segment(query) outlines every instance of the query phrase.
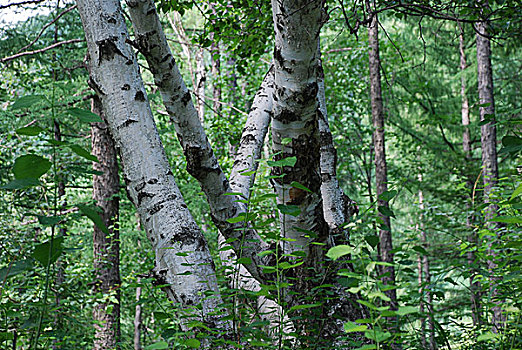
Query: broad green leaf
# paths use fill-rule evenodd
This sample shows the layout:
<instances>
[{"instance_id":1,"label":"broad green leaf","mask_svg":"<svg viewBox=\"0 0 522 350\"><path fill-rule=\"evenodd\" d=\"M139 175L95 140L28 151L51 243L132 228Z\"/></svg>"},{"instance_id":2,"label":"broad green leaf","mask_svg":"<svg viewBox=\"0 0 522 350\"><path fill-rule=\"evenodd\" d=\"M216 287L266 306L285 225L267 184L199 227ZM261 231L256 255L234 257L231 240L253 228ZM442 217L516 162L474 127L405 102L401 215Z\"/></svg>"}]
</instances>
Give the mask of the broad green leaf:
<instances>
[{"instance_id":1,"label":"broad green leaf","mask_svg":"<svg viewBox=\"0 0 522 350\"><path fill-rule=\"evenodd\" d=\"M349 333L354 332L362 332L368 329L368 326L366 325L362 325L351 322L345 322L343 326L345 332Z\"/></svg>"},{"instance_id":2,"label":"broad green leaf","mask_svg":"<svg viewBox=\"0 0 522 350\"><path fill-rule=\"evenodd\" d=\"M103 121L100 116L97 115L87 110L78 108L72 108L67 111L73 116L78 117L81 122L89 123L96 122L103 122Z\"/></svg>"},{"instance_id":3,"label":"broad green leaf","mask_svg":"<svg viewBox=\"0 0 522 350\"><path fill-rule=\"evenodd\" d=\"M86 150L80 146L72 144L68 146L73 152L79 156L91 161L95 162L99 162L99 160L95 156L91 154Z\"/></svg>"},{"instance_id":4,"label":"broad green leaf","mask_svg":"<svg viewBox=\"0 0 522 350\"><path fill-rule=\"evenodd\" d=\"M97 207L82 205L78 205L79 210L92 221L100 230L106 234L109 234L109 231L102 219L95 208L99 208Z\"/></svg>"},{"instance_id":5,"label":"broad green leaf","mask_svg":"<svg viewBox=\"0 0 522 350\"><path fill-rule=\"evenodd\" d=\"M62 219L62 217L60 216L49 216L35 215L37 218L40 224L44 226L50 226L57 225Z\"/></svg>"},{"instance_id":6,"label":"broad green leaf","mask_svg":"<svg viewBox=\"0 0 522 350\"><path fill-rule=\"evenodd\" d=\"M382 215L395 218L395 214L393 212L389 207L384 206L380 206L379 205L378 210Z\"/></svg>"},{"instance_id":7,"label":"broad green leaf","mask_svg":"<svg viewBox=\"0 0 522 350\"><path fill-rule=\"evenodd\" d=\"M353 253L353 248L347 245L339 245L334 247L330 248L326 254L326 256L333 260L336 260L341 257Z\"/></svg>"},{"instance_id":8,"label":"broad green leaf","mask_svg":"<svg viewBox=\"0 0 522 350\"><path fill-rule=\"evenodd\" d=\"M169 319L170 317L167 313L161 312L154 312L154 318L157 320L162 320Z\"/></svg>"},{"instance_id":9,"label":"broad green leaf","mask_svg":"<svg viewBox=\"0 0 522 350\"><path fill-rule=\"evenodd\" d=\"M522 217L510 216L498 216L494 218L489 221L504 223L513 224L522 224Z\"/></svg>"},{"instance_id":10,"label":"broad green leaf","mask_svg":"<svg viewBox=\"0 0 522 350\"><path fill-rule=\"evenodd\" d=\"M38 126L26 126L28 127L23 127L18 129L15 131L18 135L31 136L35 136L41 133L44 129Z\"/></svg>"},{"instance_id":11,"label":"broad green leaf","mask_svg":"<svg viewBox=\"0 0 522 350\"><path fill-rule=\"evenodd\" d=\"M376 342L378 342L380 343L389 338L392 336L390 332L384 332L380 330L369 330L364 333L365 337Z\"/></svg>"},{"instance_id":12,"label":"broad green leaf","mask_svg":"<svg viewBox=\"0 0 522 350\"><path fill-rule=\"evenodd\" d=\"M267 165L271 167L282 167L287 166L292 167L296 164L297 160L297 158L295 157L289 157L276 161L267 161Z\"/></svg>"},{"instance_id":13,"label":"broad green leaf","mask_svg":"<svg viewBox=\"0 0 522 350\"><path fill-rule=\"evenodd\" d=\"M246 257L242 257L238 259L237 260L237 264L247 265L251 265L252 264L252 260L250 258Z\"/></svg>"},{"instance_id":14,"label":"broad green leaf","mask_svg":"<svg viewBox=\"0 0 522 350\"><path fill-rule=\"evenodd\" d=\"M290 215L293 216L297 217L301 212L299 207L295 205L290 205L278 204L277 207L282 214Z\"/></svg>"},{"instance_id":15,"label":"broad green leaf","mask_svg":"<svg viewBox=\"0 0 522 350\"><path fill-rule=\"evenodd\" d=\"M366 344L368 345L364 345L361 347L354 349L352 350L373 350L377 349L377 346L374 344Z\"/></svg>"},{"instance_id":16,"label":"broad green leaf","mask_svg":"<svg viewBox=\"0 0 522 350\"><path fill-rule=\"evenodd\" d=\"M366 306L371 309L376 310L378 309L377 306L376 306L372 303L367 301L361 300L357 300L357 302L365 306Z\"/></svg>"},{"instance_id":17,"label":"broad green leaf","mask_svg":"<svg viewBox=\"0 0 522 350\"><path fill-rule=\"evenodd\" d=\"M414 246L412 249L417 252L423 255L427 255L427 251L421 246Z\"/></svg>"},{"instance_id":18,"label":"broad green leaf","mask_svg":"<svg viewBox=\"0 0 522 350\"><path fill-rule=\"evenodd\" d=\"M376 235L366 235L364 238L367 243L373 248L375 248L379 243L379 237Z\"/></svg>"},{"instance_id":19,"label":"broad green leaf","mask_svg":"<svg viewBox=\"0 0 522 350\"><path fill-rule=\"evenodd\" d=\"M284 145L290 144L292 142L292 138L284 138L281 140L281 144Z\"/></svg>"},{"instance_id":20,"label":"broad green leaf","mask_svg":"<svg viewBox=\"0 0 522 350\"><path fill-rule=\"evenodd\" d=\"M403 316L408 314L417 313L418 311L419 310L415 307L411 306L400 306L396 312L398 315Z\"/></svg>"},{"instance_id":21,"label":"broad green leaf","mask_svg":"<svg viewBox=\"0 0 522 350\"><path fill-rule=\"evenodd\" d=\"M151 350L164 349L168 349L168 343L164 341L160 341L153 344L149 345L144 348L144 350Z\"/></svg>"},{"instance_id":22,"label":"broad green leaf","mask_svg":"<svg viewBox=\"0 0 522 350\"><path fill-rule=\"evenodd\" d=\"M379 298L385 301L390 301L391 299L383 293L379 291L375 291L377 292L372 292L368 294L368 298L372 299L375 298Z\"/></svg>"},{"instance_id":23,"label":"broad green leaf","mask_svg":"<svg viewBox=\"0 0 522 350\"><path fill-rule=\"evenodd\" d=\"M387 202L394 198L397 194L398 192L395 190L384 191L380 196L379 194L379 199Z\"/></svg>"},{"instance_id":24,"label":"broad green leaf","mask_svg":"<svg viewBox=\"0 0 522 350\"><path fill-rule=\"evenodd\" d=\"M297 188L305 191L308 192L312 193L312 191L303 185L295 181L292 181L290 185L295 188Z\"/></svg>"},{"instance_id":25,"label":"broad green leaf","mask_svg":"<svg viewBox=\"0 0 522 350\"><path fill-rule=\"evenodd\" d=\"M50 169L52 165L50 161L43 157L37 155L31 154L27 154L29 155L24 155L17 158L13 167L13 172L16 179L26 179L28 178L37 179L46 173Z\"/></svg>"},{"instance_id":26,"label":"broad green leaf","mask_svg":"<svg viewBox=\"0 0 522 350\"><path fill-rule=\"evenodd\" d=\"M61 254L63 250L62 245L63 241L63 237L57 237L51 241L47 241L36 246L31 256L38 261L44 266L46 266L55 262Z\"/></svg>"},{"instance_id":27,"label":"broad green leaf","mask_svg":"<svg viewBox=\"0 0 522 350\"><path fill-rule=\"evenodd\" d=\"M0 189L12 190L21 189L25 189L27 188L41 185L41 183L38 179L32 178L26 178L22 179L17 179L10 182L4 185L0 186Z\"/></svg>"},{"instance_id":28,"label":"broad green leaf","mask_svg":"<svg viewBox=\"0 0 522 350\"><path fill-rule=\"evenodd\" d=\"M491 340L494 339L498 339L499 335L491 332L486 332L488 333L484 333L478 336L477 339L478 342L483 341Z\"/></svg>"},{"instance_id":29,"label":"broad green leaf","mask_svg":"<svg viewBox=\"0 0 522 350\"><path fill-rule=\"evenodd\" d=\"M273 254L275 253L271 250L265 250L267 251L263 251L257 254L258 256L262 257L268 255Z\"/></svg>"},{"instance_id":30,"label":"broad green leaf","mask_svg":"<svg viewBox=\"0 0 522 350\"><path fill-rule=\"evenodd\" d=\"M197 349L198 348L202 345L201 344L199 340L194 338L190 338L185 341L185 345L191 348Z\"/></svg>"},{"instance_id":31,"label":"broad green leaf","mask_svg":"<svg viewBox=\"0 0 522 350\"><path fill-rule=\"evenodd\" d=\"M24 260L20 260L15 262L10 265L12 266L7 266L1 269L0 270L0 281L4 281L7 278L17 275L33 268L33 264L32 260L26 259Z\"/></svg>"},{"instance_id":32,"label":"broad green leaf","mask_svg":"<svg viewBox=\"0 0 522 350\"><path fill-rule=\"evenodd\" d=\"M2 342L9 340L13 340L14 338L14 333L12 332L11 332L4 331L0 332L0 343L4 343Z\"/></svg>"},{"instance_id":33,"label":"broad green leaf","mask_svg":"<svg viewBox=\"0 0 522 350\"><path fill-rule=\"evenodd\" d=\"M509 136L504 136L502 140L502 145L506 147L522 145L522 138L516 136L512 136L508 135Z\"/></svg>"},{"instance_id":34,"label":"broad green leaf","mask_svg":"<svg viewBox=\"0 0 522 350\"><path fill-rule=\"evenodd\" d=\"M17 100L11 105L10 109L14 110L16 109L27 108L39 102L46 101L46 98L42 95L28 95L22 97Z\"/></svg>"}]
</instances>

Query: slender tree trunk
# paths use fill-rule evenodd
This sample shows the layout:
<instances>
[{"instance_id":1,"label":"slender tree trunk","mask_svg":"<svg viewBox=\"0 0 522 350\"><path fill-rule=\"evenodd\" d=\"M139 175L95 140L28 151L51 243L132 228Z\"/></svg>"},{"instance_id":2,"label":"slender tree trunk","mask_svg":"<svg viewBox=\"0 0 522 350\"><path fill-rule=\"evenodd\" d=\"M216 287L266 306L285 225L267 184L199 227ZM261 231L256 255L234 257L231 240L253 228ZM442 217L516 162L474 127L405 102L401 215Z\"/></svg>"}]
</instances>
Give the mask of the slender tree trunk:
<instances>
[{"instance_id":1,"label":"slender tree trunk","mask_svg":"<svg viewBox=\"0 0 522 350\"><path fill-rule=\"evenodd\" d=\"M488 21L476 22L476 28L477 33L476 38L479 104L483 105L480 108L480 121L491 120L481 126L481 137L482 159L484 186L484 201L488 206L485 211L485 219L488 221L497 215L498 207L492 200L494 189L498 181L498 171L496 141L495 108L493 86L493 77L491 61L491 45L488 36ZM494 300L495 305L491 308L493 313L492 318L493 330L498 333L501 330L503 321L501 303L497 300L496 279L493 275L497 265L495 262L496 254L492 247L492 242L490 242L488 252L488 269L492 275L490 285L490 294ZM488 6L487 1L479 1L478 5L485 10ZM495 231L499 227L493 223L488 223L489 230Z\"/></svg>"},{"instance_id":2,"label":"slender tree trunk","mask_svg":"<svg viewBox=\"0 0 522 350\"><path fill-rule=\"evenodd\" d=\"M468 239L470 246L467 254L467 258L471 273L469 280L470 286L471 310L473 323L476 328L480 325L480 282L474 280L476 279L478 272L474 266L476 265L475 249L477 244L477 238L472 223L473 219L470 196L466 197L466 227L469 233ZM465 51L465 41L462 27L459 36L460 67L461 73L461 113L463 130L462 145L466 163L466 168L471 164L472 160L471 135L469 126L470 124L470 114L469 103L466 90L467 90L465 75L464 73L468 66ZM467 175L466 187L470 192L473 187L473 182L470 176Z\"/></svg>"},{"instance_id":3,"label":"slender tree trunk","mask_svg":"<svg viewBox=\"0 0 522 350\"><path fill-rule=\"evenodd\" d=\"M381 86L378 28L378 20L376 14L372 19L368 32L370 49L369 54L370 86L370 92L373 127L373 141L375 156L374 160L375 166L376 190L378 207L389 209L389 203L380 196L387 191L387 169L385 149L385 136L384 113ZM385 215L380 210L378 216L382 221L379 231L379 250L380 260L387 263L393 264L392 243L390 216ZM382 280L385 285L395 285L395 272L393 266L385 266L381 268ZM391 299L390 304L393 310L397 308L397 303L396 290L392 289L385 292L387 296Z\"/></svg>"},{"instance_id":4,"label":"slender tree trunk","mask_svg":"<svg viewBox=\"0 0 522 350\"><path fill-rule=\"evenodd\" d=\"M93 196L97 206L102 209L101 216L103 222L108 229L108 233L94 225L93 246L95 282L95 292L103 294L103 299L94 306L93 313L95 333L94 338L94 349L117 349L120 336L120 287L121 283L119 269L119 229L118 225L119 205L119 184L118 167L115 146L106 123L92 123L92 153L100 161L93 164L93 169L104 173L100 175L94 175L93 186ZM96 95L92 101L92 112L104 118L100 99Z\"/></svg>"},{"instance_id":5,"label":"slender tree trunk","mask_svg":"<svg viewBox=\"0 0 522 350\"><path fill-rule=\"evenodd\" d=\"M128 195L137 210L156 255L156 266L153 271L155 278L173 302L182 308L179 314L182 328L186 330L191 320L198 320L207 324L210 328L223 330L225 338L230 332L230 324L220 312L222 302L219 292L212 259L205 239L190 213L176 184L156 128L134 53L129 45L130 41L119 0L78 0L78 7L85 33L90 60L90 84L100 95L110 130L120 154ZM190 100L190 94L182 95Z\"/></svg>"}]
</instances>

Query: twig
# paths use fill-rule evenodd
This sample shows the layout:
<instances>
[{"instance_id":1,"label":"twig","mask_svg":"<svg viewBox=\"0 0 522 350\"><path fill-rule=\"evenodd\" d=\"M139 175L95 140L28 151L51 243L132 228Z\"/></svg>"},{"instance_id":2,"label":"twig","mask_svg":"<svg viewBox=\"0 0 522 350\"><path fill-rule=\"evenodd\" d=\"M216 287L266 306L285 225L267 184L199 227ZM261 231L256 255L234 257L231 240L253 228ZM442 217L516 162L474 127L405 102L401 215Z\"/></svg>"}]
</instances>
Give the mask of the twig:
<instances>
[{"instance_id":1,"label":"twig","mask_svg":"<svg viewBox=\"0 0 522 350\"><path fill-rule=\"evenodd\" d=\"M32 55L48 51L49 50L53 49L60 46L69 44L82 42L85 40L83 39L72 39L68 40L62 41L41 49L19 53L11 56L5 57L0 60L1 64L24 56Z\"/></svg>"},{"instance_id":2,"label":"twig","mask_svg":"<svg viewBox=\"0 0 522 350\"><path fill-rule=\"evenodd\" d=\"M45 0L29 0L20 2L17 3L13 3L5 5L0 5L0 9L3 9L15 6L17 6L29 4L37 4L44 1Z\"/></svg>"}]
</instances>

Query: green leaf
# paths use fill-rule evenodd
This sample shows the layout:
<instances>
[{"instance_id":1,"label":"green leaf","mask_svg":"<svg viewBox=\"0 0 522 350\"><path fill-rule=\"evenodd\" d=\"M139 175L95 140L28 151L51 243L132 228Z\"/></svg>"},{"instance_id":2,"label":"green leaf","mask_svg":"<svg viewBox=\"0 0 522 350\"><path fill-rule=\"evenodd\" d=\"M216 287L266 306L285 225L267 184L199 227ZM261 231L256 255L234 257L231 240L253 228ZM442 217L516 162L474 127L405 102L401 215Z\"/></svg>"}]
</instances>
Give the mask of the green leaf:
<instances>
[{"instance_id":1,"label":"green leaf","mask_svg":"<svg viewBox=\"0 0 522 350\"><path fill-rule=\"evenodd\" d=\"M44 266L46 266L55 262L61 254L63 250L62 245L63 241L63 237L57 237L51 241L47 241L36 246L31 256L38 261Z\"/></svg>"},{"instance_id":2,"label":"green leaf","mask_svg":"<svg viewBox=\"0 0 522 350\"><path fill-rule=\"evenodd\" d=\"M512 224L522 224L522 217L508 216L498 216L488 221Z\"/></svg>"},{"instance_id":3,"label":"green leaf","mask_svg":"<svg viewBox=\"0 0 522 350\"><path fill-rule=\"evenodd\" d=\"M367 243L373 248L374 248L378 245L380 240L378 236L376 235L366 235L364 238Z\"/></svg>"},{"instance_id":4,"label":"green leaf","mask_svg":"<svg viewBox=\"0 0 522 350\"><path fill-rule=\"evenodd\" d=\"M17 128L15 132L19 135L30 136L35 136L41 133L44 129L38 126L26 126L28 127L23 127L18 129Z\"/></svg>"},{"instance_id":5,"label":"green leaf","mask_svg":"<svg viewBox=\"0 0 522 350\"><path fill-rule=\"evenodd\" d=\"M196 349L200 347L201 345L200 341L199 340L194 338L190 338L185 341L185 345L188 347Z\"/></svg>"},{"instance_id":6,"label":"green leaf","mask_svg":"<svg viewBox=\"0 0 522 350\"><path fill-rule=\"evenodd\" d=\"M287 166L292 167L296 164L297 160L297 159L294 155L293 157L289 157L276 161L267 161L267 165L271 167L282 167Z\"/></svg>"},{"instance_id":7,"label":"green leaf","mask_svg":"<svg viewBox=\"0 0 522 350\"><path fill-rule=\"evenodd\" d=\"M164 349L168 349L168 343L164 341L161 341L147 346L143 349L145 350L151 350Z\"/></svg>"},{"instance_id":8,"label":"green leaf","mask_svg":"<svg viewBox=\"0 0 522 350\"><path fill-rule=\"evenodd\" d=\"M522 184L521 182L512 194L510 198L510 200L512 200L520 194L522 193Z\"/></svg>"},{"instance_id":9,"label":"green leaf","mask_svg":"<svg viewBox=\"0 0 522 350\"><path fill-rule=\"evenodd\" d=\"M366 306L371 309L376 310L378 309L377 306L376 306L372 303L367 301L361 300L357 300L357 302L365 306Z\"/></svg>"},{"instance_id":10,"label":"green leaf","mask_svg":"<svg viewBox=\"0 0 522 350\"><path fill-rule=\"evenodd\" d=\"M41 183L38 179L32 178L26 178L22 179L17 179L10 182L4 185L0 186L0 189L12 190L21 189L25 189L27 188L41 185Z\"/></svg>"},{"instance_id":11,"label":"green leaf","mask_svg":"<svg viewBox=\"0 0 522 350\"><path fill-rule=\"evenodd\" d=\"M11 105L10 109L14 110L16 109L27 108L39 102L46 101L46 98L42 95L28 95L22 97L17 100Z\"/></svg>"},{"instance_id":12,"label":"green leaf","mask_svg":"<svg viewBox=\"0 0 522 350\"><path fill-rule=\"evenodd\" d=\"M353 252L353 248L347 245L339 245L334 247L330 248L326 254L326 256L333 260L336 260L341 257L345 255L352 254Z\"/></svg>"},{"instance_id":13,"label":"green leaf","mask_svg":"<svg viewBox=\"0 0 522 350\"><path fill-rule=\"evenodd\" d=\"M292 138L286 138L286 137L282 139L281 142L282 145L286 145L291 143L292 142Z\"/></svg>"},{"instance_id":14,"label":"green leaf","mask_svg":"<svg viewBox=\"0 0 522 350\"><path fill-rule=\"evenodd\" d=\"M417 313L418 311L419 310L415 307L411 306L400 306L396 312L398 315L403 316L408 314Z\"/></svg>"},{"instance_id":15,"label":"green leaf","mask_svg":"<svg viewBox=\"0 0 522 350\"><path fill-rule=\"evenodd\" d=\"M273 254L275 253L271 250L265 250L267 251L263 251L257 254L260 258L261 257L268 255Z\"/></svg>"},{"instance_id":16,"label":"green leaf","mask_svg":"<svg viewBox=\"0 0 522 350\"><path fill-rule=\"evenodd\" d=\"M237 264L247 265L251 265L252 264L252 260L250 258L246 257L242 257L238 259L237 260Z\"/></svg>"},{"instance_id":17,"label":"green leaf","mask_svg":"<svg viewBox=\"0 0 522 350\"><path fill-rule=\"evenodd\" d=\"M477 339L478 342L483 341L491 340L494 339L498 339L499 335L491 332L486 332L488 333L484 333L478 336Z\"/></svg>"},{"instance_id":18,"label":"green leaf","mask_svg":"<svg viewBox=\"0 0 522 350\"><path fill-rule=\"evenodd\" d=\"M377 346L374 344L366 344L368 345L364 345L361 347L354 349L352 350L373 350L377 349Z\"/></svg>"},{"instance_id":19,"label":"green leaf","mask_svg":"<svg viewBox=\"0 0 522 350\"><path fill-rule=\"evenodd\" d=\"M50 161L43 157L37 155L31 154L27 154L29 155L24 155L17 158L13 167L13 172L16 179L26 179L28 178L37 179L46 173L50 169L52 165Z\"/></svg>"},{"instance_id":20,"label":"green leaf","mask_svg":"<svg viewBox=\"0 0 522 350\"><path fill-rule=\"evenodd\" d=\"M97 115L87 110L78 108L72 108L67 111L73 116L78 117L81 122L89 123L96 122L103 122L103 121L100 116Z\"/></svg>"},{"instance_id":21,"label":"green leaf","mask_svg":"<svg viewBox=\"0 0 522 350\"><path fill-rule=\"evenodd\" d=\"M290 185L295 188L297 188L305 191L308 192L312 193L312 191L303 185L295 181L292 181Z\"/></svg>"},{"instance_id":22,"label":"green leaf","mask_svg":"<svg viewBox=\"0 0 522 350\"><path fill-rule=\"evenodd\" d=\"M95 208L100 208L96 207L83 205L77 205L78 209L94 223L100 230L106 234L110 234L109 231Z\"/></svg>"},{"instance_id":23,"label":"green leaf","mask_svg":"<svg viewBox=\"0 0 522 350\"><path fill-rule=\"evenodd\" d=\"M57 225L62 219L62 217L60 216L49 216L35 215L37 218L40 224L44 226L50 226Z\"/></svg>"},{"instance_id":24,"label":"green leaf","mask_svg":"<svg viewBox=\"0 0 522 350\"><path fill-rule=\"evenodd\" d=\"M11 266L7 266L1 269L0 270L0 281L4 281L7 278L17 275L33 268L33 265L32 260L26 259L25 260L21 260L14 262Z\"/></svg>"},{"instance_id":25,"label":"green leaf","mask_svg":"<svg viewBox=\"0 0 522 350\"><path fill-rule=\"evenodd\" d=\"M312 304L307 304L292 306L289 311L290 312L298 310L308 309L318 307L322 305L322 303L316 303Z\"/></svg>"},{"instance_id":26,"label":"green leaf","mask_svg":"<svg viewBox=\"0 0 522 350\"><path fill-rule=\"evenodd\" d=\"M8 340L13 340L14 338L14 333L5 331L1 331L3 332L0 332L0 343L1 343Z\"/></svg>"},{"instance_id":27,"label":"green leaf","mask_svg":"<svg viewBox=\"0 0 522 350\"><path fill-rule=\"evenodd\" d=\"M369 330L364 333L365 337L376 342L378 342L380 343L389 338L392 336L390 332L384 332L380 330Z\"/></svg>"},{"instance_id":28,"label":"green leaf","mask_svg":"<svg viewBox=\"0 0 522 350\"><path fill-rule=\"evenodd\" d=\"M164 312L154 312L154 318L157 320L165 320L170 318L169 314L168 314Z\"/></svg>"},{"instance_id":29,"label":"green leaf","mask_svg":"<svg viewBox=\"0 0 522 350\"><path fill-rule=\"evenodd\" d=\"M301 211L299 207L295 205L288 205L278 204L277 207L282 214L290 215L296 217L301 213Z\"/></svg>"},{"instance_id":30,"label":"green leaf","mask_svg":"<svg viewBox=\"0 0 522 350\"><path fill-rule=\"evenodd\" d=\"M236 223L241 222L245 220L245 213L241 213L236 217L230 218L226 220L227 222L232 223Z\"/></svg>"},{"instance_id":31,"label":"green leaf","mask_svg":"<svg viewBox=\"0 0 522 350\"><path fill-rule=\"evenodd\" d=\"M351 322L345 322L343 326L345 332L349 333L356 332L362 332L368 329L368 326L366 325L361 325Z\"/></svg>"},{"instance_id":32,"label":"green leaf","mask_svg":"<svg viewBox=\"0 0 522 350\"><path fill-rule=\"evenodd\" d=\"M378 209L379 213L383 214L382 215L395 218L395 214L393 212L389 207L383 206L379 206Z\"/></svg>"},{"instance_id":33,"label":"green leaf","mask_svg":"<svg viewBox=\"0 0 522 350\"><path fill-rule=\"evenodd\" d=\"M518 146L522 145L522 138L515 136L511 136L507 135L509 136L504 136L502 140L502 145L506 147L514 146Z\"/></svg>"},{"instance_id":34,"label":"green leaf","mask_svg":"<svg viewBox=\"0 0 522 350\"><path fill-rule=\"evenodd\" d=\"M421 246L414 246L412 249L417 252L421 254L422 255L427 255L427 251Z\"/></svg>"},{"instance_id":35,"label":"green leaf","mask_svg":"<svg viewBox=\"0 0 522 350\"><path fill-rule=\"evenodd\" d=\"M388 302L392 300L382 292L380 291L376 291L368 294L368 298L372 299L377 298L379 298L383 300Z\"/></svg>"},{"instance_id":36,"label":"green leaf","mask_svg":"<svg viewBox=\"0 0 522 350\"><path fill-rule=\"evenodd\" d=\"M396 196L398 192L395 190L384 191L380 196L379 194L379 199L384 201L388 202Z\"/></svg>"},{"instance_id":37,"label":"green leaf","mask_svg":"<svg viewBox=\"0 0 522 350\"><path fill-rule=\"evenodd\" d=\"M98 162L100 161L93 155L83 148L81 146L72 144L73 145L68 145L71 150L76 154L79 156L91 161Z\"/></svg>"}]
</instances>

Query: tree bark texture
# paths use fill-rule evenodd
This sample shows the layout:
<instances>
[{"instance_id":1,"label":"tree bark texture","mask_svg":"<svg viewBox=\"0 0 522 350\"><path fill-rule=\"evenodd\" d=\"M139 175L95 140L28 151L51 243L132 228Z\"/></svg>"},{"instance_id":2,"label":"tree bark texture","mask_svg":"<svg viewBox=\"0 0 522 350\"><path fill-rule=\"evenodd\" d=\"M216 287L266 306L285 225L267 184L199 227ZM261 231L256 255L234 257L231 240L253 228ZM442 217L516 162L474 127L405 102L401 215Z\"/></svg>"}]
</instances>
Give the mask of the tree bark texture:
<instances>
[{"instance_id":1,"label":"tree bark texture","mask_svg":"<svg viewBox=\"0 0 522 350\"><path fill-rule=\"evenodd\" d=\"M476 39L478 84L479 104L484 105L479 108L481 121L488 120L492 120L481 126L481 136L482 162L484 186L484 202L489 204L485 211L485 218L487 222L498 214L498 205L493 202L491 198L495 187L498 181L498 170L496 140L495 110L493 84L493 77L491 61L491 44L488 35L488 23L485 21L476 23L475 28L477 32ZM494 301L495 305L492 308L492 322L494 331L499 332L502 328L503 319L501 306L499 301ZM488 251L488 268L492 274L497 265L494 261L496 254L491 248L491 242ZM490 294L494 300L498 294L496 288L495 277L492 275L490 284ZM488 6L487 1L479 1L478 4L485 9ZM497 225L489 223L489 228L494 231L498 228Z\"/></svg>"},{"instance_id":2,"label":"tree bark texture","mask_svg":"<svg viewBox=\"0 0 522 350\"><path fill-rule=\"evenodd\" d=\"M373 134L374 156L377 202L379 208L389 208L389 203L380 197L383 193L387 191L387 169L385 147L385 136L384 113L381 86L378 28L378 20L376 14L372 19L368 32L369 40L369 48L370 92L372 116L373 128ZM379 231L379 253L381 261L388 263L393 264L391 224L389 216L379 212L379 217L382 222ZM387 285L395 285L395 272L393 266L384 266L381 268L382 280ZM395 310L397 306L396 290L392 289L385 292L391 300L389 305Z\"/></svg>"},{"instance_id":3,"label":"tree bark texture","mask_svg":"<svg viewBox=\"0 0 522 350\"><path fill-rule=\"evenodd\" d=\"M156 263L153 273L158 283L165 285L164 289L173 302L182 307L184 312L180 313L181 325L185 329L188 320L197 319L207 323L211 327L228 333L229 323L222 320L222 315L218 312L222 303L219 293L212 259L205 240L189 211L176 184L154 122L135 56L129 44L129 38L119 0L78 0L78 6L86 37L90 61L90 84L100 95L110 130L119 151L129 198L136 207L148 237L155 251Z\"/></svg>"},{"instance_id":4,"label":"tree bark texture","mask_svg":"<svg viewBox=\"0 0 522 350\"><path fill-rule=\"evenodd\" d=\"M231 244L238 256L248 258L254 263L245 266L253 277L261 281L266 277L262 272L262 265L269 265L268 261L269 257L260 257L258 253L268 249L268 245L252 229L242 230L243 222L229 223L227 220L246 212L246 206L238 201L238 197L228 194L232 193L228 180L220 167L193 105L191 98L169 48L156 11L153 0L133 0L128 2L130 14L135 28L137 45L146 58L156 83L160 90L165 107L171 118L187 161L187 171L198 180L211 208L211 215L213 221L225 238L231 240Z\"/></svg>"},{"instance_id":5,"label":"tree bark texture","mask_svg":"<svg viewBox=\"0 0 522 350\"><path fill-rule=\"evenodd\" d=\"M102 175L94 175L93 182L93 197L97 206L102 209L101 216L103 222L109 231L108 234L94 224L93 243L93 248L95 280L95 291L103 295L103 301L94 306L93 313L95 333L94 338L94 349L116 349L120 336L120 287L121 283L119 269L119 229L118 225L119 205L119 182L117 158L114 143L105 122L92 123L91 132L92 153L100 161L92 163L94 170L102 172ZM98 96L95 96L92 101L91 111L103 118L102 104Z\"/></svg>"},{"instance_id":6,"label":"tree bark texture","mask_svg":"<svg viewBox=\"0 0 522 350\"><path fill-rule=\"evenodd\" d=\"M295 215L280 214L282 236L286 237L283 243L283 251L288 254L303 250L306 255L305 264L311 267L323 260L324 252L318 246L309 244L313 241L325 243L328 237L328 228L324 220L320 192L320 142L318 126L317 75L318 64L317 47L323 19L322 1L273 1L272 4L275 35L274 63L275 67L275 83L272 124L272 141L275 161L296 156L295 166L273 167L272 176L284 176L273 181L279 205L291 205L299 208L299 214ZM290 185L294 181L308 188L311 193ZM302 275L298 284L306 280L306 276Z\"/></svg>"}]
</instances>

